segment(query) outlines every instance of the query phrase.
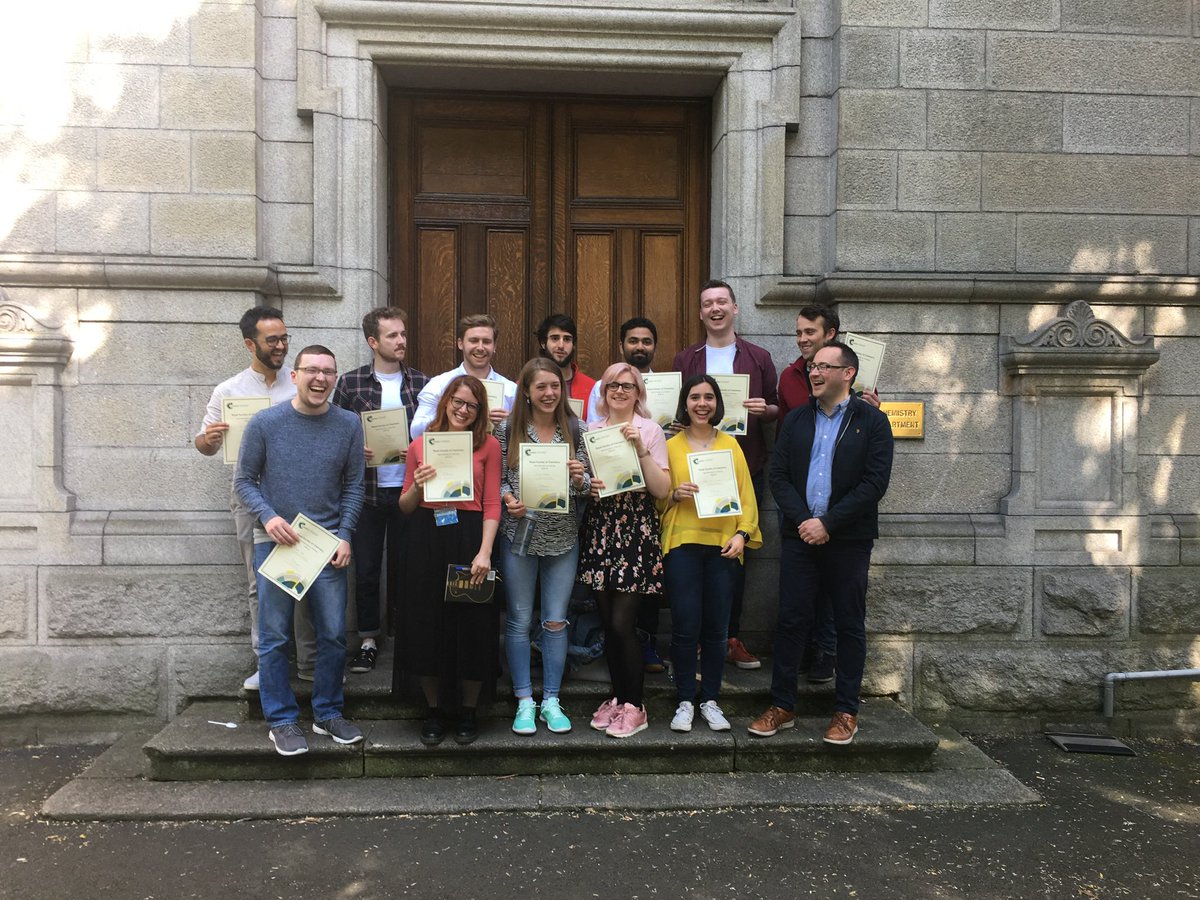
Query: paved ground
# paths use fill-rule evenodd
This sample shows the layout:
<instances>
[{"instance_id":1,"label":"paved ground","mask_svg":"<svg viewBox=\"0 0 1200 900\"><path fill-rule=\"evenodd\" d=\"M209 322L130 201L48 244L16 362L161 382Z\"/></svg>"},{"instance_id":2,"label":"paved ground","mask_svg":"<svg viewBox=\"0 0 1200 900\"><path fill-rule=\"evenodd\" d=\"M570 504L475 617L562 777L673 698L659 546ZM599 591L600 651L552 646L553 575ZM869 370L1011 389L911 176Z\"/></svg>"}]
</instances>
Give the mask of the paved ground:
<instances>
[{"instance_id":1,"label":"paved ground","mask_svg":"<svg viewBox=\"0 0 1200 900\"><path fill-rule=\"evenodd\" d=\"M1200 897L1200 744L1130 741L1141 755L1135 759L1062 753L1040 737L976 738L976 743L1046 799L1037 805L960 809L864 807L620 814L589 810L565 813L500 813L281 821L68 824L40 821L36 814L44 798L83 769L98 751L94 748L0 750L0 896L25 899L99 896L120 898L247 897L393 897L698 898L790 897L1151 898Z\"/></svg>"}]
</instances>

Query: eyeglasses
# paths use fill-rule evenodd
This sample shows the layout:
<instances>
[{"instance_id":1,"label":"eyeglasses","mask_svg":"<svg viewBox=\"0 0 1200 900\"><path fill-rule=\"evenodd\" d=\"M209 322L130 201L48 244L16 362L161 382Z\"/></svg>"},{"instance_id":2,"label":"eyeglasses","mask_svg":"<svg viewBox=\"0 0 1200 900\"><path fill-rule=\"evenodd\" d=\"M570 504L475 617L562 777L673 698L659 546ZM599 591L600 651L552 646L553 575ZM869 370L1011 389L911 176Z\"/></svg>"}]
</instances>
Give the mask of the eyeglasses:
<instances>
[{"instance_id":1,"label":"eyeglasses","mask_svg":"<svg viewBox=\"0 0 1200 900\"><path fill-rule=\"evenodd\" d=\"M481 408L479 404L463 400L457 397L451 397L450 403L454 409L460 411L465 410L471 413L475 413Z\"/></svg>"},{"instance_id":2,"label":"eyeglasses","mask_svg":"<svg viewBox=\"0 0 1200 900\"><path fill-rule=\"evenodd\" d=\"M808 366L810 372L815 372L824 373L830 370L846 369L851 368L851 366L845 365L833 365L825 363L818 363Z\"/></svg>"},{"instance_id":3,"label":"eyeglasses","mask_svg":"<svg viewBox=\"0 0 1200 900\"><path fill-rule=\"evenodd\" d=\"M612 382L606 385L607 391L611 393L634 393L637 389L636 383Z\"/></svg>"},{"instance_id":4,"label":"eyeglasses","mask_svg":"<svg viewBox=\"0 0 1200 900\"><path fill-rule=\"evenodd\" d=\"M283 344L287 344L291 338L289 334L265 336L264 340L267 345L273 347Z\"/></svg>"},{"instance_id":5,"label":"eyeglasses","mask_svg":"<svg viewBox=\"0 0 1200 900\"><path fill-rule=\"evenodd\" d=\"M328 369L311 366L303 367L297 370L310 377L314 378L321 375L329 379L336 378L337 374L336 369Z\"/></svg>"}]
</instances>

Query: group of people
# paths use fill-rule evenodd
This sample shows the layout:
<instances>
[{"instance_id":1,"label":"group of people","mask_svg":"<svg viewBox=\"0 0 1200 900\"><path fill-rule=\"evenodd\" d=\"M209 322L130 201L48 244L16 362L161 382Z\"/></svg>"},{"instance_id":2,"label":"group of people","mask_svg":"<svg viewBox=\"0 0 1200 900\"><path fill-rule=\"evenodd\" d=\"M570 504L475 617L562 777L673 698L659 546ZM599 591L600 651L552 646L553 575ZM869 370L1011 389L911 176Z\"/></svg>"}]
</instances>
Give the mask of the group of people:
<instances>
[{"instance_id":1,"label":"group of people","mask_svg":"<svg viewBox=\"0 0 1200 900\"><path fill-rule=\"evenodd\" d=\"M465 316L456 329L462 365L431 379L406 364L406 313L392 306L371 310L362 322L372 361L339 377L333 352L316 343L301 349L287 369L288 337L280 310L255 306L240 321L252 365L216 388L194 446L208 456L220 451L226 432L220 405L225 397L270 397L271 406L250 418L242 434L231 503L243 549L257 669L244 686L259 691L271 741L282 756L307 752L298 704L288 682L287 646L295 637L298 675L312 681L313 731L343 744L362 741L362 731L342 715L346 662L346 566L355 561L358 648L348 660L351 674L373 670L382 638L381 593L396 634L393 690L417 686L429 709L420 730L423 743L472 742L478 735L476 711L498 677L500 605L445 602L447 568L462 565L475 586L500 576L505 617L504 652L516 702L512 731L563 733L573 726L558 698L567 660L569 602L581 589L590 592L602 617L612 693L591 717L591 727L621 739L645 730L643 629L653 637L664 597L671 611L670 654L678 697L671 730L690 731L696 712L713 731L731 729L718 701L725 662L749 669L761 665L739 638L747 551L762 546L758 512L768 480L781 518L780 600L770 706L748 729L762 738L793 725L797 681L806 665L813 680L837 678L835 713L824 738L846 744L854 738L865 651L865 585L879 502L887 488L893 454L890 428L873 391L858 397L851 389L859 363L853 350L837 340L837 314L824 307L805 307L796 321L800 358L777 379L770 353L735 333L738 304L729 284L711 280L702 287L699 312L706 338L675 356L682 383L673 424L665 428L650 418L643 375L652 371L658 331L648 318L630 319L620 327L621 358L593 382L575 364L576 326L568 315L549 316L537 330L540 353L511 381L494 371L497 325L489 315ZM340 539L333 559L299 603L256 571L275 545L300 540L290 523L301 511ZM564 444L569 492L566 513L537 513L521 495L519 453L527 444ZM471 500L426 502L425 485L438 474L427 460L426 439L440 432L468 432L474 454ZM741 504L727 516L701 517L687 455L712 450L730 451ZM584 432L615 427L639 458L641 487L613 494L590 469ZM404 406L412 440L399 462L373 466L363 436L360 413ZM747 435L735 438L717 428L726 413L716 374L748 374ZM534 701L532 635L541 655L541 700ZM784 415L769 457L764 425ZM582 419L568 401L582 404Z\"/></svg>"}]
</instances>

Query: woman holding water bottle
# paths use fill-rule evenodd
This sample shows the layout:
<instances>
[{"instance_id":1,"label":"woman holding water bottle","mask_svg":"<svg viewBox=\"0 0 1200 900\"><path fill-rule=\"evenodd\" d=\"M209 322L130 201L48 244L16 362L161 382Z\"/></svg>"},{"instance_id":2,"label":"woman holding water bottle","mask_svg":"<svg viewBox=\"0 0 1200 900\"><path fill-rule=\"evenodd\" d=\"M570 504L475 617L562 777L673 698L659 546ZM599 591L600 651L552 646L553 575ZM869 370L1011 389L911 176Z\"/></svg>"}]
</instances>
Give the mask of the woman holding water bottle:
<instances>
[{"instance_id":1,"label":"woman holding water bottle","mask_svg":"<svg viewBox=\"0 0 1200 900\"><path fill-rule=\"evenodd\" d=\"M508 601L505 647L517 705L512 731L524 735L535 734L539 718L553 734L571 731L571 722L561 708L558 697L567 655L566 616L579 556L577 504L591 489L580 422L569 407L561 370L553 361L541 357L530 360L519 373L517 394L509 417L496 425L495 435L501 447L502 467L500 494L503 506L497 560L504 579ZM531 444L567 444L568 496L561 512L533 512L540 498L522 496L520 480L520 451ZM539 575L541 591L543 685L540 713L533 699L530 651L530 629Z\"/></svg>"}]
</instances>

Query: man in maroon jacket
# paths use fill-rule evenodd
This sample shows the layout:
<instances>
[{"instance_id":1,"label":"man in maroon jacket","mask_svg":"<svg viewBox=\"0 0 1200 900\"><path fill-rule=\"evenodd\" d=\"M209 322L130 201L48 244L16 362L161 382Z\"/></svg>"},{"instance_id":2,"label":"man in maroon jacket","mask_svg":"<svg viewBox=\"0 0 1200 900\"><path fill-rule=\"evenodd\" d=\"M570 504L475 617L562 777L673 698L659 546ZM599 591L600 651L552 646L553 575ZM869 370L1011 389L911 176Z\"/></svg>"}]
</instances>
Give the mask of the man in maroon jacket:
<instances>
[{"instance_id":1,"label":"man in maroon jacket","mask_svg":"<svg viewBox=\"0 0 1200 900\"><path fill-rule=\"evenodd\" d=\"M700 296L700 318L706 333L705 340L681 350L674 359L673 369L682 373L683 380L699 374L748 374L750 379L749 398L744 404L748 412L747 436L737 438L745 456L760 508L765 479L764 470L767 459L764 425L779 417L776 370L769 351L738 336L735 329L738 306L733 290L726 282L711 279L702 286ZM757 669L762 663L747 650L739 637L740 619L743 603L745 565L742 565L735 585L728 630L728 661L744 669Z\"/></svg>"}]
</instances>

